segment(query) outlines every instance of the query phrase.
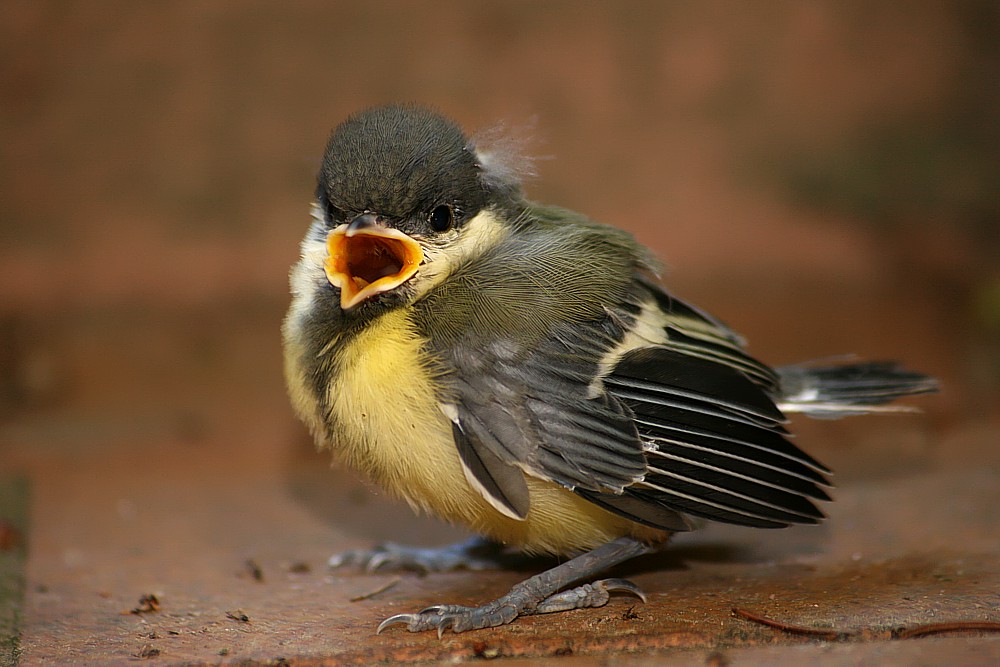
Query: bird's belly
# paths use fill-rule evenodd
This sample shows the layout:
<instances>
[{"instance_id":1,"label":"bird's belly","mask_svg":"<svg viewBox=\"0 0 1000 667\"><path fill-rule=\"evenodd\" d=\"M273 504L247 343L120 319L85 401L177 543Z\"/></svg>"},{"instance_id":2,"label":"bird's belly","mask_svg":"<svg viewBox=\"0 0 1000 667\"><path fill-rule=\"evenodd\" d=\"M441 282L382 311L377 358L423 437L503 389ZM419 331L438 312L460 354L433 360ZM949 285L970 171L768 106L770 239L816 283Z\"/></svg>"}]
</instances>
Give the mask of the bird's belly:
<instances>
[{"instance_id":1,"label":"bird's belly","mask_svg":"<svg viewBox=\"0 0 1000 667\"><path fill-rule=\"evenodd\" d=\"M566 554L589 549L626 534L649 539L662 539L666 534L634 523L603 510L561 486L529 476L530 509L525 520L514 520L498 512L467 481L453 440L451 423L439 407L440 389L425 355L423 342L403 313L391 313L350 342L340 353L340 370L330 386L328 398L337 441L331 444L342 459L394 495L404 498L410 505L451 522L460 523L492 539L538 553Z\"/></svg>"}]
</instances>

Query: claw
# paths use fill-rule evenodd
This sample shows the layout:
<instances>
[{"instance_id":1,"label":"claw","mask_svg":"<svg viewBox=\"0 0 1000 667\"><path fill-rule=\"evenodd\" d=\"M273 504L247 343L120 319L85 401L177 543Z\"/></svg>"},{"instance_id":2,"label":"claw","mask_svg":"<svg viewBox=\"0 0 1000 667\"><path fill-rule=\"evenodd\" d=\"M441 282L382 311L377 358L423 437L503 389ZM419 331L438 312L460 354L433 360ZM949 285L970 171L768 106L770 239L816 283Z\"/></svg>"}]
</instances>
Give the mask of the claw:
<instances>
[{"instance_id":1,"label":"claw","mask_svg":"<svg viewBox=\"0 0 1000 667\"><path fill-rule=\"evenodd\" d=\"M422 610L416 613L403 613L394 615L381 622L376 630L376 634L380 634L384 630L393 625L406 625L408 632L419 632L435 628L440 639L443 635L444 631L449 628L454 628L457 618L455 614L447 609L456 605L442 605Z\"/></svg>"},{"instance_id":2,"label":"claw","mask_svg":"<svg viewBox=\"0 0 1000 667\"><path fill-rule=\"evenodd\" d=\"M418 612L420 614L436 614L440 615L457 613L471 609L465 606L449 604L439 604L427 607Z\"/></svg>"},{"instance_id":3,"label":"claw","mask_svg":"<svg viewBox=\"0 0 1000 667\"><path fill-rule=\"evenodd\" d=\"M385 629L393 625L406 625L408 632L419 632L435 628L440 639L443 635L444 631L450 628L454 629L460 614L469 611L470 608L454 605L435 605L414 613L405 613L397 614L386 619L380 623L376 630L376 634L380 634Z\"/></svg>"},{"instance_id":4,"label":"claw","mask_svg":"<svg viewBox=\"0 0 1000 667\"><path fill-rule=\"evenodd\" d=\"M336 569L343 566L347 564L348 557L348 553L338 553L340 554L335 554L329 558L327 563L328 567L332 569Z\"/></svg>"},{"instance_id":5,"label":"claw","mask_svg":"<svg viewBox=\"0 0 1000 667\"><path fill-rule=\"evenodd\" d=\"M327 564L329 568L336 569L344 566L363 563L368 556L369 552L362 550L350 550L341 553L335 554L329 558Z\"/></svg>"},{"instance_id":6,"label":"claw","mask_svg":"<svg viewBox=\"0 0 1000 667\"><path fill-rule=\"evenodd\" d=\"M386 552L377 552L372 554L365 567L365 572L370 574L375 572L384 564L390 560L390 555Z\"/></svg>"},{"instance_id":7,"label":"claw","mask_svg":"<svg viewBox=\"0 0 1000 667\"><path fill-rule=\"evenodd\" d=\"M388 617L380 623L376 630L376 636L389 627L396 624L404 624L409 626L411 624L415 621L418 615L414 614L401 613Z\"/></svg>"},{"instance_id":8,"label":"claw","mask_svg":"<svg viewBox=\"0 0 1000 667\"><path fill-rule=\"evenodd\" d=\"M633 594L640 599L643 603L647 602L644 592L637 586L629 580L616 578L602 580L594 583L599 583L609 592L625 592Z\"/></svg>"}]
</instances>

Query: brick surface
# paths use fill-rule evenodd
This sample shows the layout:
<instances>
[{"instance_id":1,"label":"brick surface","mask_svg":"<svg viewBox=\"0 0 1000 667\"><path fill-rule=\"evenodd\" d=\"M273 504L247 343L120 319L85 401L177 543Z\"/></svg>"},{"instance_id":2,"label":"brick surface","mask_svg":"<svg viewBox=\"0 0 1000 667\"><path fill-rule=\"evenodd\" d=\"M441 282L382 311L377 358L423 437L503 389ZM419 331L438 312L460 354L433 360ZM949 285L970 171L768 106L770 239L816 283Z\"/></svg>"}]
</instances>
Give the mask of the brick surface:
<instances>
[{"instance_id":1,"label":"brick surface","mask_svg":"<svg viewBox=\"0 0 1000 667\"><path fill-rule=\"evenodd\" d=\"M363 664L506 659L505 664L802 664L975 665L1000 663L1000 636L984 633L891 640L900 628L950 621L1000 621L1000 407L997 271L995 16L949 2L885 3L863 9L838 4L471 3L455 1L425 7L404 3L22 3L5 8L0 46L0 475L24 477L29 487L25 597L18 613L22 664ZM617 597L605 608L521 620L506 628L444 636L372 631L385 616L439 602L473 603L491 599L547 564L532 560L511 571L430 575L326 571L329 554L390 539L432 545L464 537L459 530L418 518L315 452L284 397L278 330L323 142L333 124L358 108L394 99L431 102L473 129L505 120L527 139L538 173L528 192L630 230L665 260L667 285L748 335L753 353L776 364L841 354L897 359L942 378L944 392L918 401L923 414L794 424L799 444L837 471L829 521L818 527L764 532L716 525L678 538L667 550L619 568L648 593L648 603ZM734 607L786 624L841 633L836 641L779 630L735 616Z\"/></svg>"}]
</instances>

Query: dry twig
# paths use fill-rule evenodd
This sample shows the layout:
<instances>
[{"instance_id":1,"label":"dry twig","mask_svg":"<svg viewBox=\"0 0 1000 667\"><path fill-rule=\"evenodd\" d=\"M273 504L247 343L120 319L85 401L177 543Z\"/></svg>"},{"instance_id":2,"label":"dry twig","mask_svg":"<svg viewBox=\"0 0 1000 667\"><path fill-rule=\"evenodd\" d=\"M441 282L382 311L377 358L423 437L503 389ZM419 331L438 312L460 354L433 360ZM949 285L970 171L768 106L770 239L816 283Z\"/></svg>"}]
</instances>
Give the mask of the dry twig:
<instances>
[{"instance_id":1,"label":"dry twig","mask_svg":"<svg viewBox=\"0 0 1000 667\"><path fill-rule=\"evenodd\" d=\"M402 578L397 577L384 585L370 592L353 597L348 599L351 602L355 602L369 599L386 591L398 584Z\"/></svg>"}]
</instances>

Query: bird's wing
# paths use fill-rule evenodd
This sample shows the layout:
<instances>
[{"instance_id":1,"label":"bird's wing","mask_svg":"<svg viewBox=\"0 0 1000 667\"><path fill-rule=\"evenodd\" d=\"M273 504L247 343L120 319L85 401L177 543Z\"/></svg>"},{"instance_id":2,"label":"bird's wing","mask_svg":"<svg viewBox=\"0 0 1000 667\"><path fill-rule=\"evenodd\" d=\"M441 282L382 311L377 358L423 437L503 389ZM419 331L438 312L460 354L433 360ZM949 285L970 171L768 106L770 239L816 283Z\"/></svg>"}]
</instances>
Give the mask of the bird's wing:
<instances>
[{"instance_id":1,"label":"bird's wing","mask_svg":"<svg viewBox=\"0 0 1000 667\"><path fill-rule=\"evenodd\" d=\"M448 276L414 304L413 316L435 359L441 360L442 409L451 419L456 444L469 480L498 510L517 519L526 516L528 501L524 473L572 488L617 496L646 473L643 446L630 413L615 399L594 386L602 357L627 334L622 324L640 287L631 280L634 272L647 268L647 257L628 234L589 221L569 211L540 207L526 211L513 223L518 229L452 265ZM622 317L611 317L604 304L617 304Z\"/></svg>"},{"instance_id":2,"label":"bird's wing","mask_svg":"<svg viewBox=\"0 0 1000 667\"><path fill-rule=\"evenodd\" d=\"M744 375L769 395L774 395L778 390L778 377L774 370L751 356L746 352L744 339L720 320L688 303L669 294L647 277L640 275L636 281L650 294L650 301L637 318L641 322L646 319L645 326L655 329L648 342L655 343L689 356L732 368Z\"/></svg>"},{"instance_id":3,"label":"bird's wing","mask_svg":"<svg viewBox=\"0 0 1000 667\"><path fill-rule=\"evenodd\" d=\"M794 523L814 523L823 517L811 499L829 500L821 486L828 484L823 466L786 439L785 418L774 402L779 382L775 372L746 353L742 339L718 320L673 297L652 282L640 279L650 299L630 326L634 330L650 330L644 339L623 347L602 380L602 389L628 409L645 444L647 475L626 491L641 500L656 502L683 513L726 522L763 527L779 527Z\"/></svg>"},{"instance_id":4,"label":"bird's wing","mask_svg":"<svg viewBox=\"0 0 1000 667\"><path fill-rule=\"evenodd\" d=\"M562 484L596 504L641 523L678 531L689 525L681 515L693 515L726 522L763 527L816 522L823 516L811 500L827 500L825 468L786 439L785 419L772 400L774 372L747 355L735 335L683 302L650 290L646 308L609 312L600 321L566 328L529 350L505 341L457 356L468 360L455 376L454 435L469 477L492 503L510 516L523 517L529 506L522 472Z\"/></svg>"},{"instance_id":5,"label":"bird's wing","mask_svg":"<svg viewBox=\"0 0 1000 667\"><path fill-rule=\"evenodd\" d=\"M779 391L776 373L747 354L739 337L721 322L664 292L651 278L652 262L631 237L558 209L534 209L529 221L502 242L479 253L415 305L420 327L443 364L442 381L448 385L442 409L452 420L454 438L468 478L498 510L514 518L524 518L530 505L524 474L556 482L606 509L643 523L674 530L689 526L680 513L751 525L774 526L814 521L821 515L809 498L825 499L823 468L784 439L783 416L772 401Z\"/></svg>"},{"instance_id":6,"label":"bird's wing","mask_svg":"<svg viewBox=\"0 0 1000 667\"><path fill-rule=\"evenodd\" d=\"M646 445L647 475L629 491L639 498L658 502L677 511L725 522L762 527L779 527L794 523L814 523L823 517L811 499L830 500L821 487L826 484L825 468L786 439L782 415L762 388L736 368L689 355L664 345L635 349L624 355L604 382L605 390L628 408Z\"/></svg>"},{"instance_id":7,"label":"bird's wing","mask_svg":"<svg viewBox=\"0 0 1000 667\"><path fill-rule=\"evenodd\" d=\"M455 441L470 480L501 512L522 519L528 508L522 472L571 488L616 495L645 476L646 464L642 443L631 414L616 397L589 389L602 351L608 344L597 329L572 328L529 347L510 340L501 340L452 354L452 363L457 367L448 384L453 400L444 410L452 418Z\"/></svg>"}]
</instances>

